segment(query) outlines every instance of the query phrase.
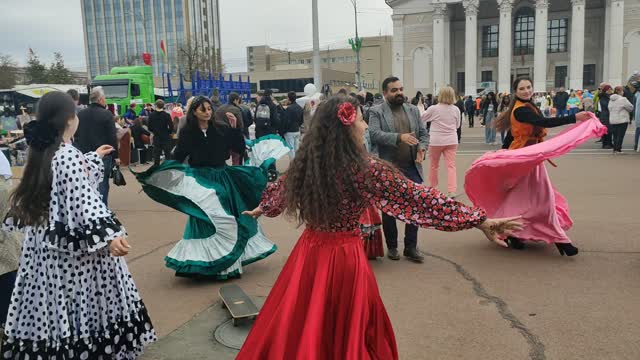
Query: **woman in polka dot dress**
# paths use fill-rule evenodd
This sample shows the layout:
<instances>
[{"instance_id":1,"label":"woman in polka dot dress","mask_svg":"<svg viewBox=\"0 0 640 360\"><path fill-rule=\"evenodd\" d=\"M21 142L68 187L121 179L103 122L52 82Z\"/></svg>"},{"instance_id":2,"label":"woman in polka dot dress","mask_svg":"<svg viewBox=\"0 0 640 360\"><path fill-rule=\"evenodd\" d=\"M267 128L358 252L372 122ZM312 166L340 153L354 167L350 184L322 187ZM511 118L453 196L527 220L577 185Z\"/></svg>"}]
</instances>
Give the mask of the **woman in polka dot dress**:
<instances>
[{"instance_id":1,"label":"woman in polka dot dress","mask_svg":"<svg viewBox=\"0 0 640 360\"><path fill-rule=\"evenodd\" d=\"M71 139L77 128L78 120L75 114L75 104L70 96L61 92L52 92L43 96L39 102L37 119L25 127L25 136L29 145L29 156L22 180L11 197L11 209L3 226L8 230L19 229L25 233L23 251L5 329L7 337L2 346L2 359L133 359L142 353L144 345L156 340L155 331L123 258L129 251L125 230L115 216L102 202L97 187L103 177L102 157L115 149L107 145L84 155L71 145Z\"/></svg>"}]
</instances>

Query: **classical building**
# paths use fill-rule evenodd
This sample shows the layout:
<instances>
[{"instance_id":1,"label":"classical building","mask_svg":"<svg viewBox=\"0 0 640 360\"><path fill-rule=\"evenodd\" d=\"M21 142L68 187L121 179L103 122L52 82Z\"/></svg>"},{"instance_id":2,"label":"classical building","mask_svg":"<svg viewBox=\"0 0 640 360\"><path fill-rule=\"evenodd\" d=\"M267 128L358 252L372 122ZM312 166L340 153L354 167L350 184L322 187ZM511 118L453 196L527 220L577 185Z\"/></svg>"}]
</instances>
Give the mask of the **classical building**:
<instances>
[{"instance_id":1,"label":"classical building","mask_svg":"<svg viewBox=\"0 0 640 360\"><path fill-rule=\"evenodd\" d=\"M634 71L640 71L640 1L634 0L385 0L393 10L393 74L403 79L406 91L434 93L444 84L449 84L462 94L476 94L482 84L495 83L498 91L508 91L515 76L527 75L533 78L535 91L543 91L563 87L570 89L595 89L602 80L615 85L623 84Z\"/></svg>"},{"instance_id":2,"label":"classical building","mask_svg":"<svg viewBox=\"0 0 640 360\"><path fill-rule=\"evenodd\" d=\"M134 65L143 65L142 53L150 53L155 76L160 76L166 72L177 74L180 57L186 52L187 56L203 58L209 68L221 69L220 48L220 17L218 0L81 0L86 60L90 80L97 75L108 73L113 66ZM161 48L161 41L165 43L166 57Z\"/></svg>"},{"instance_id":3,"label":"classical building","mask_svg":"<svg viewBox=\"0 0 640 360\"><path fill-rule=\"evenodd\" d=\"M249 75L252 83L256 84L255 90L270 88L275 89L280 93L295 91L301 93L305 85L313 82L313 51L302 51L292 52L263 45L247 47L247 66L248 72L241 75ZM361 67L361 81L364 89L374 93L379 91L381 82L391 74L392 46L392 36L363 37L363 44L360 51ZM321 62L322 84L331 86L335 90L346 88L352 90L356 90L356 55L345 39L344 46L333 48L323 48L320 52Z\"/></svg>"}]
</instances>

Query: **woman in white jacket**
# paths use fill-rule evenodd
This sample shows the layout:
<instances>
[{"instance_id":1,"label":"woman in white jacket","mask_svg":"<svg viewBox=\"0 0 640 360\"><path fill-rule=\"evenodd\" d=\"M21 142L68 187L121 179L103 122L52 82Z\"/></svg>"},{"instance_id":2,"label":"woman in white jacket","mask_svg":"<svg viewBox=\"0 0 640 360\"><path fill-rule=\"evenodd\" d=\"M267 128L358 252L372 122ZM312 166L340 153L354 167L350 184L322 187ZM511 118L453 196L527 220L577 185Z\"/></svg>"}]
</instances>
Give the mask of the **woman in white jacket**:
<instances>
[{"instance_id":1,"label":"woman in white jacket","mask_svg":"<svg viewBox=\"0 0 640 360\"><path fill-rule=\"evenodd\" d=\"M629 113L634 109L632 104L628 101L624 95L624 88L620 86L615 87L615 93L610 98L609 106L611 130L613 139L613 153L622 154L622 146L625 134L628 126L629 118Z\"/></svg>"}]
</instances>

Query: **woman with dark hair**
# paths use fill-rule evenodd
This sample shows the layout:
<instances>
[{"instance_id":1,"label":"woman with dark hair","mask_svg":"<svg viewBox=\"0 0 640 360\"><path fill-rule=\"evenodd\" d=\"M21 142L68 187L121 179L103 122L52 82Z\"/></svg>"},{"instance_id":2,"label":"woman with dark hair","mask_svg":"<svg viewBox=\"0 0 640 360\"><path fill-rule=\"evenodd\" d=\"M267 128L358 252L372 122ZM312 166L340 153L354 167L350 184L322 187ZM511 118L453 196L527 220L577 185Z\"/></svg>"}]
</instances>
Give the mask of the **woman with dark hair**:
<instances>
[{"instance_id":1,"label":"woman with dark hair","mask_svg":"<svg viewBox=\"0 0 640 360\"><path fill-rule=\"evenodd\" d=\"M604 130L598 121L588 123L562 136L558 136L542 145L547 133L545 129L592 119L592 114L583 112L573 115L554 118L544 118L540 110L532 103L532 81L525 76L515 80L513 84L513 96L507 110L501 113L494 123L496 130L509 130L502 147L511 151L489 153L474 162L468 171L465 180L465 188L469 197L476 205L485 207L491 216L505 216L509 214L521 214L528 223L524 230L507 239L508 246L515 249L524 249L523 240L542 241L555 244L561 254L571 256L578 254L578 248L574 247L565 232L572 224L566 200L551 184L544 165L545 160L564 154L590 138L596 136ZM539 146L531 151L522 150L530 146Z\"/></svg>"},{"instance_id":2,"label":"woman with dark hair","mask_svg":"<svg viewBox=\"0 0 640 360\"><path fill-rule=\"evenodd\" d=\"M169 161L136 175L148 196L189 216L183 237L165 258L166 266L176 271L176 276L211 278L221 280L241 276L243 266L269 256L277 249L263 234L256 220L246 216L241 216L242 211L254 208L259 203L261 193L267 182L266 176L260 168L249 166L226 166L232 151L238 153L245 151L245 140L241 128L237 127L237 119L230 111L225 114L228 122L213 122L212 102L202 95L193 100L187 112L186 126L180 131L174 155L175 161Z\"/></svg>"},{"instance_id":3,"label":"woman with dark hair","mask_svg":"<svg viewBox=\"0 0 640 360\"><path fill-rule=\"evenodd\" d=\"M448 197L436 190L410 181L392 166L367 155L362 139L367 126L354 99L338 96L330 99L320 105L299 150L286 175L268 186L259 207L245 214L257 217L263 214L272 218L283 213L307 226L271 291L237 359L366 359L398 359L398 353L392 326L380 297L375 279L362 248L358 221L364 208L373 205L384 212L401 220L418 226L435 228L444 231L457 231L478 227L491 240L506 247L502 240L504 233L520 228L517 218L494 220L485 219L484 209L469 207Z\"/></svg>"},{"instance_id":4,"label":"woman with dark hair","mask_svg":"<svg viewBox=\"0 0 640 360\"><path fill-rule=\"evenodd\" d=\"M502 98L500 102L500 104L498 108L498 116L502 115L505 112L509 110L509 108L511 100L511 95L509 94L505 94ZM505 129L501 129L500 131L501 135L501 144L505 144L505 138L506 132L509 128Z\"/></svg>"},{"instance_id":5,"label":"woman with dark hair","mask_svg":"<svg viewBox=\"0 0 640 360\"><path fill-rule=\"evenodd\" d=\"M11 196L9 213L4 224L5 230L22 230L25 234L20 263L5 329L6 337L1 348L5 359L133 359L142 353L144 346L157 338L147 312L123 258L130 251L126 231L115 216L104 204L98 191L98 185L102 180L104 169L101 158L115 150L109 145L100 146L95 152L82 153L70 143L78 125L74 100L67 94L56 91L47 93L39 100L36 120L25 125L25 137L29 147L28 158L22 180Z\"/></svg>"},{"instance_id":6,"label":"woman with dark hair","mask_svg":"<svg viewBox=\"0 0 640 360\"><path fill-rule=\"evenodd\" d=\"M134 121L130 129L134 143L134 148L138 152L139 156L139 164L147 164L148 160L148 155L147 157L148 150L145 145L150 143L149 138L150 140L151 133L144 128L142 124L142 117L137 117Z\"/></svg>"},{"instance_id":7,"label":"woman with dark hair","mask_svg":"<svg viewBox=\"0 0 640 360\"><path fill-rule=\"evenodd\" d=\"M492 126L492 122L495 117L498 110L498 104L496 98L495 92L489 92L482 106L483 119L485 127L485 143L487 144L496 145L496 129Z\"/></svg>"}]
</instances>

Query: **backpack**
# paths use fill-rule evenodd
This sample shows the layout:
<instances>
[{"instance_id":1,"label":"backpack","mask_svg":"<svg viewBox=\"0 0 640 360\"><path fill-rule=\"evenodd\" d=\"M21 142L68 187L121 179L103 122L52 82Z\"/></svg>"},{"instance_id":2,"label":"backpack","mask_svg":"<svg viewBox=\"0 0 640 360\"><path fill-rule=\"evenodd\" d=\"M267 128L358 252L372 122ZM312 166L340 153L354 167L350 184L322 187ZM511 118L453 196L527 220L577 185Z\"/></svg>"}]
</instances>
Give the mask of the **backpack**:
<instances>
[{"instance_id":1,"label":"backpack","mask_svg":"<svg viewBox=\"0 0 640 360\"><path fill-rule=\"evenodd\" d=\"M256 110L255 121L255 123L256 127L260 128L271 127L271 114L269 106L266 104L259 104Z\"/></svg>"}]
</instances>

